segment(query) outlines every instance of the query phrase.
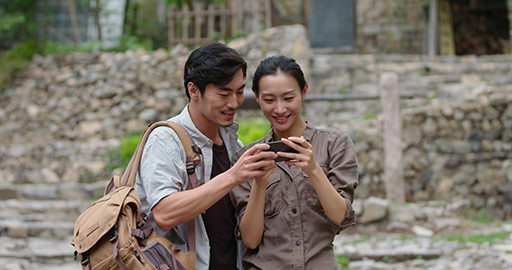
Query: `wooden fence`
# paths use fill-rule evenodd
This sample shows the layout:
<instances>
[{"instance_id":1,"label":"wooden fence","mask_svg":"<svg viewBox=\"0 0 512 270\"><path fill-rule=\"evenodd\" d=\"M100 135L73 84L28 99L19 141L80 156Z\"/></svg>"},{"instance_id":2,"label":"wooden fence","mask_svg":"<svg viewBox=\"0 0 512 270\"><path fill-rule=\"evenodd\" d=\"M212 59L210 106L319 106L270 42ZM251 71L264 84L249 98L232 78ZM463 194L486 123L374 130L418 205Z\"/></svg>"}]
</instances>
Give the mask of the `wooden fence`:
<instances>
[{"instance_id":1,"label":"wooden fence","mask_svg":"<svg viewBox=\"0 0 512 270\"><path fill-rule=\"evenodd\" d=\"M188 45L196 45L218 39L228 39L234 37L239 33L253 33L272 26L271 15L271 0L232 0L225 4L213 4L205 5L201 3L194 3L191 9L186 5L182 6L181 10L174 5L168 6L167 13L168 41L169 45L174 45L180 43Z\"/></svg>"}]
</instances>

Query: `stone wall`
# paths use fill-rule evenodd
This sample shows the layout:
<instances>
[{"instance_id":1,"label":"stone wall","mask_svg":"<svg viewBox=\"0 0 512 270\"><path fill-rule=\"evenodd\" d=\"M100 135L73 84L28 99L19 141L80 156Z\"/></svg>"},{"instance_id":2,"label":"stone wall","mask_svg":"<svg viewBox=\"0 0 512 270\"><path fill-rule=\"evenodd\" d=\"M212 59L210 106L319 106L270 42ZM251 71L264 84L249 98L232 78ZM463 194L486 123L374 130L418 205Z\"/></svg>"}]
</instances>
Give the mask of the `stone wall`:
<instances>
[{"instance_id":1,"label":"stone wall","mask_svg":"<svg viewBox=\"0 0 512 270\"><path fill-rule=\"evenodd\" d=\"M380 0L358 0L356 7L357 31L356 51L363 53L390 53L421 54L422 50L422 43L424 39L424 33L427 25L428 19L425 12L425 7L428 7L428 0L411 1L405 0L382 1Z\"/></svg>"},{"instance_id":2,"label":"stone wall","mask_svg":"<svg viewBox=\"0 0 512 270\"><path fill-rule=\"evenodd\" d=\"M457 102L440 102L427 106L403 111L403 128L404 174L407 187L407 201L437 200L451 200L457 197L469 200L474 208L490 208L497 217L503 218L512 216L512 85L501 88L488 87ZM384 197L382 140L378 123L374 126L360 127L355 136L361 175L357 195L362 198L377 194Z\"/></svg>"},{"instance_id":3,"label":"stone wall","mask_svg":"<svg viewBox=\"0 0 512 270\"><path fill-rule=\"evenodd\" d=\"M457 196L471 198L474 207L488 206L503 210L497 214L508 215L512 206L510 195L512 188L511 147L512 56L462 57L442 57L430 59L408 55L325 55L313 54L308 46L304 28L300 26L278 27L228 44L240 52L249 63L247 83L250 88L251 76L260 60L269 55L284 54L297 58L306 71L311 94L344 94L379 95L378 79L381 72L392 71L398 73L401 93L412 93L416 97L402 100L404 119L404 167L408 190L408 200L447 199ZM30 67L19 74L15 81L0 94L0 184L33 183L51 184L85 182L100 178L104 180L111 174L108 167L109 151L115 151L126 133L143 129L149 121L165 119L179 112L187 102L182 86L183 66L189 53L183 46L177 46L170 51L110 53L72 54L42 58L37 56ZM380 104L378 100L352 100L348 101L308 101L304 107L304 117L319 126L340 128L349 131L355 141L360 163L361 185L356 193L358 197L383 196L382 169L382 150L379 121ZM252 113L240 112L240 118Z\"/></svg>"}]
</instances>

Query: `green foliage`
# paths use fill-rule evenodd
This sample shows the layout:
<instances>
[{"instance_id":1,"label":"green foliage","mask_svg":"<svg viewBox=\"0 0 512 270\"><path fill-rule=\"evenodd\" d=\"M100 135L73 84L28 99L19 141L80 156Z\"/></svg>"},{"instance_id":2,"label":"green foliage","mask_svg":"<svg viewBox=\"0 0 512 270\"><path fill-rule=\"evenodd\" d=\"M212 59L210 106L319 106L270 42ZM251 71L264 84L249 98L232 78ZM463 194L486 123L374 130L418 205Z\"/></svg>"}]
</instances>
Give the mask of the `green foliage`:
<instances>
[{"instance_id":1,"label":"green foliage","mask_svg":"<svg viewBox=\"0 0 512 270\"><path fill-rule=\"evenodd\" d=\"M382 259L383 262L386 263L391 264L396 262L396 259L392 257L386 256L385 255Z\"/></svg>"},{"instance_id":2,"label":"green foliage","mask_svg":"<svg viewBox=\"0 0 512 270\"><path fill-rule=\"evenodd\" d=\"M485 208L481 208L477 211L471 209L468 214L468 218L473 221L484 224L486 224L490 223L494 220L491 213Z\"/></svg>"},{"instance_id":3,"label":"green foliage","mask_svg":"<svg viewBox=\"0 0 512 270\"><path fill-rule=\"evenodd\" d=\"M364 116L364 120L373 120L377 118L377 115L375 114L365 113Z\"/></svg>"},{"instance_id":4,"label":"green foliage","mask_svg":"<svg viewBox=\"0 0 512 270\"><path fill-rule=\"evenodd\" d=\"M506 231L501 231L493 233L487 234L460 235L449 235L444 237L448 241L458 241L464 243L473 242L471 243L476 243L480 244L487 243L487 242L493 244L507 239L512 232Z\"/></svg>"},{"instance_id":5,"label":"green foliage","mask_svg":"<svg viewBox=\"0 0 512 270\"><path fill-rule=\"evenodd\" d=\"M90 52L102 50L101 49L102 46L100 41L90 42L84 42L79 45L71 44L66 44L58 43L50 41L46 41L41 49L42 55L47 56L47 55L64 54L75 52Z\"/></svg>"},{"instance_id":6,"label":"green foliage","mask_svg":"<svg viewBox=\"0 0 512 270\"><path fill-rule=\"evenodd\" d=\"M20 42L30 39L34 39L37 33L35 32L37 26L35 12L37 5L37 0L0 0L0 50L7 49Z\"/></svg>"},{"instance_id":7,"label":"green foliage","mask_svg":"<svg viewBox=\"0 0 512 270\"><path fill-rule=\"evenodd\" d=\"M263 137L267 134L270 129L270 125L266 118L255 118L244 121L239 122L239 128L238 133L239 139L245 144L243 145L250 143L259 139Z\"/></svg>"},{"instance_id":8,"label":"green foliage","mask_svg":"<svg viewBox=\"0 0 512 270\"><path fill-rule=\"evenodd\" d=\"M115 48L114 48L110 50L117 51L123 51L132 50L143 49L147 51L151 51L152 49L152 44L150 40L146 39L142 39L138 37L134 36L131 36L125 35L120 38L119 46Z\"/></svg>"},{"instance_id":9,"label":"green foliage","mask_svg":"<svg viewBox=\"0 0 512 270\"><path fill-rule=\"evenodd\" d=\"M350 259L347 257L340 255L338 255L336 256L339 266L340 264L341 270L345 270L348 269L348 266L350 262Z\"/></svg>"},{"instance_id":10,"label":"green foliage","mask_svg":"<svg viewBox=\"0 0 512 270\"><path fill-rule=\"evenodd\" d=\"M365 242L370 240L371 238L371 236L369 235L364 235L359 238L354 240L353 243L354 244Z\"/></svg>"},{"instance_id":11,"label":"green foliage","mask_svg":"<svg viewBox=\"0 0 512 270\"><path fill-rule=\"evenodd\" d=\"M142 132L141 132L137 134L130 134L125 137L121 142L119 150L119 152L123 166L123 169L128 164L132 155L133 155L142 135Z\"/></svg>"},{"instance_id":12,"label":"green foliage","mask_svg":"<svg viewBox=\"0 0 512 270\"><path fill-rule=\"evenodd\" d=\"M16 72L28 66L33 55L36 51L36 47L32 41L26 41L15 46L6 52L0 59L0 92L3 86L11 80Z\"/></svg>"},{"instance_id":13,"label":"green foliage","mask_svg":"<svg viewBox=\"0 0 512 270\"><path fill-rule=\"evenodd\" d=\"M107 153L107 167L109 171L112 171L118 168L124 168L125 164L123 164L123 161L121 157L119 149L115 150L109 150Z\"/></svg>"}]
</instances>

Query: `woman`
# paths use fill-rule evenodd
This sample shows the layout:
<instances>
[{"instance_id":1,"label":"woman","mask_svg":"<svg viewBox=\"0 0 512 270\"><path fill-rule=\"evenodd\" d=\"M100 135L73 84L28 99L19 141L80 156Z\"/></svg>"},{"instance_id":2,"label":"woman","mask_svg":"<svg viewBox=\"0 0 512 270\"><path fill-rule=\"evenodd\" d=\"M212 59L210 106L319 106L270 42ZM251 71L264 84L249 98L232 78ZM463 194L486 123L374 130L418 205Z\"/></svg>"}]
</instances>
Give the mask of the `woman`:
<instances>
[{"instance_id":1,"label":"woman","mask_svg":"<svg viewBox=\"0 0 512 270\"><path fill-rule=\"evenodd\" d=\"M256 70L253 81L253 90L262 111L273 127L265 137L243 148L242 152L257 143L267 143L280 140L287 145L298 151L298 153L277 152L278 155L292 160L275 163L275 169L270 168L265 176L236 187L231 194L233 202L241 219L239 227L242 239L248 249L244 258L244 269L339 269L334 255L332 243L335 235L345 228L354 224L354 213L351 206L358 179L356 153L352 142L347 134L339 131L319 129L304 120L301 115L301 109L308 87L301 69L294 59L283 56L273 56L262 61Z\"/></svg>"}]
</instances>

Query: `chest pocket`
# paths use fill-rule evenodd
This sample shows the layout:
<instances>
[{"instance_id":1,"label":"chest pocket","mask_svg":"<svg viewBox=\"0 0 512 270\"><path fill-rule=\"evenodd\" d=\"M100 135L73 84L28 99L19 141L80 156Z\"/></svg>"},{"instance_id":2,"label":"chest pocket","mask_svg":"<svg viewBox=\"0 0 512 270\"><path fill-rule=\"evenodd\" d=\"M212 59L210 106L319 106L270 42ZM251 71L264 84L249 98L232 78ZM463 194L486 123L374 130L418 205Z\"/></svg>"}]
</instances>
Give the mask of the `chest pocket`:
<instances>
[{"instance_id":1,"label":"chest pocket","mask_svg":"<svg viewBox=\"0 0 512 270\"><path fill-rule=\"evenodd\" d=\"M281 178L279 170L275 170L269 177L269 183L266 188L265 200L264 213L264 218L271 218L277 215L282 207L282 196L281 187L280 182L281 184Z\"/></svg>"},{"instance_id":2,"label":"chest pocket","mask_svg":"<svg viewBox=\"0 0 512 270\"><path fill-rule=\"evenodd\" d=\"M304 172L302 173L304 178L302 182L303 184L303 193L305 196L304 200L305 200L308 207L316 211L320 212L324 212L323 208L319 199L319 197L311 182L308 175ZM327 176L328 170L327 166L323 165L320 165L324 174Z\"/></svg>"}]
</instances>

